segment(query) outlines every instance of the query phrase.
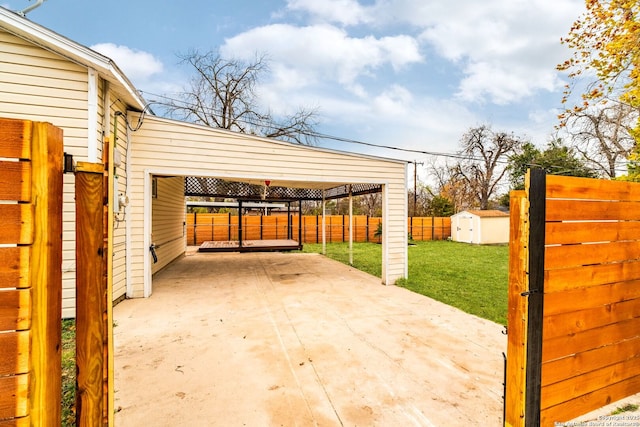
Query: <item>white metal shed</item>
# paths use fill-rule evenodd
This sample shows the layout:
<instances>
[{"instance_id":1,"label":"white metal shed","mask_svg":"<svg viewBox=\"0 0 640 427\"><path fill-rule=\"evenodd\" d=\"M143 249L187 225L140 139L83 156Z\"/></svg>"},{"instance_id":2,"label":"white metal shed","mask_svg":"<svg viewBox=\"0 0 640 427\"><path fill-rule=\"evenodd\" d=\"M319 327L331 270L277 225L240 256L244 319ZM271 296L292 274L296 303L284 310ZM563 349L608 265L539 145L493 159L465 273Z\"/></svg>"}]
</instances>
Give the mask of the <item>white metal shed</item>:
<instances>
[{"instance_id":1,"label":"white metal shed","mask_svg":"<svg viewBox=\"0 0 640 427\"><path fill-rule=\"evenodd\" d=\"M498 210L467 210L457 213L451 217L451 235L453 241L477 244L504 244L509 242L509 214Z\"/></svg>"}]
</instances>

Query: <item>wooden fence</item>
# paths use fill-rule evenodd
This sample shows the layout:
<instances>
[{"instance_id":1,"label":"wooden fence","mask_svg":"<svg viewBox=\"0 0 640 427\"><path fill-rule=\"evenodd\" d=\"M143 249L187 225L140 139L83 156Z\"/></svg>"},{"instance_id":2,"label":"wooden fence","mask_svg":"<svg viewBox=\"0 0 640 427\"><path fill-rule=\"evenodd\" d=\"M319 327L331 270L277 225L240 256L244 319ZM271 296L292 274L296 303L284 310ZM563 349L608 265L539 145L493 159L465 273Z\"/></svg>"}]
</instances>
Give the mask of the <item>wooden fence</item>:
<instances>
[{"instance_id":1,"label":"wooden fence","mask_svg":"<svg viewBox=\"0 0 640 427\"><path fill-rule=\"evenodd\" d=\"M565 422L627 396L640 392L640 184L579 178L548 176L539 171L532 171L528 180L526 193L512 193L507 366L505 406L505 426L553 426Z\"/></svg>"},{"instance_id":2,"label":"wooden fence","mask_svg":"<svg viewBox=\"0 0 640 427\"><path fill-rule=\"evenodd\" d=\"M186 221L187 229L187 241L189 245L200 245L205 241L219 241L238 240L238 215L229 213L188 213ZM292 215L290 220L286 215L273 215L269 216L243 216L243 240L258 240L298 238L299 220L298 215ZM417 217L408 219L408 230L414 240L445 240L451 236L451 222L450 217ZM354 232L354 242L376 242L380 240L374 235L382 218L359 215L353 216ZM345 215L334 215L325 217L327 243L349 241L349 217ZM302 243L322 243L322 216L302 216Z\"/></svg>"},{"instance_id":3,"label":"wooden fence","mask_svg":"<svg viewBox=\"0 0 640 427\"><path fill-rule=\"evenodd\" d=\"M0 119L0 162L0 216L2 223L0 230L0 334L0 426L59 425L61 406L61 344L62 240L62 131L49 124L18 120Z\"/></svg>"}]
</instances>

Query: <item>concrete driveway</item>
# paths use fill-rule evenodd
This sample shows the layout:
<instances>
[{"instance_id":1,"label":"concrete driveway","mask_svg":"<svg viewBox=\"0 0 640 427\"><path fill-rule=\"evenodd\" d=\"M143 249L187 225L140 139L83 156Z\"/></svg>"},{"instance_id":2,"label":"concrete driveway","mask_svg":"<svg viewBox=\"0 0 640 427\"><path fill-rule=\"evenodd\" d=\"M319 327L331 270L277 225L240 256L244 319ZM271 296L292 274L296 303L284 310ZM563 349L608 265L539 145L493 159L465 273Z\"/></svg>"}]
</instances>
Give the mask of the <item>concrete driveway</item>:
<instances>
[{"instance_id":1,"label":"concrete driveway","mask_svg":"<svg viewBox=\"0 0 640 427\"><path fill-rule=\"evenodd\" d=\"M503 357L507 342L502 327L396 286L382 286L379 279L316 254L250 253L205 254L192 252L154 276L154 293L150 299L126 300L114 308L116 426L500 426L502 417Z\"/></svg>"}]
</instances>

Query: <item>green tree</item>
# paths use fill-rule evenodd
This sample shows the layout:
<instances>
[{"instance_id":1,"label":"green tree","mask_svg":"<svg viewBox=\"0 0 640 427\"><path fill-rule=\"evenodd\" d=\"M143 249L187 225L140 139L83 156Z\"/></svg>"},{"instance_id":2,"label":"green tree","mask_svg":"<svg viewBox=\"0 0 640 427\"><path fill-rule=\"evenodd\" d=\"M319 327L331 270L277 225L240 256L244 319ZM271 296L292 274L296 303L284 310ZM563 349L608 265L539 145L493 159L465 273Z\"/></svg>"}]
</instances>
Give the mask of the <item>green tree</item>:
<instances>
[{"instance_id":1,"label":"green tree","mask_svg":"<svg viewBox=\"0 0 640 427\"><path fill-rule=\"evenodd\" d=\"M438 217L445 217L453 215L455 213L455 209L454 205L452 201L446 197L442 195L434 195L429 202L429 206L427 211L428 215Z\"/></svg>"},{"instance_id":2,"label":"green tree","mask_svg":"<svg viewBox=\"0 0 640 427\"><path fill-rule=\"evenodd\" d=\"M548 143L546 149L542 150L538 149L534 144L528 142L523 145L517 154L513 155L509 158L509 163L508 168L510 173L511 189L523 189L525 177L527 170L535 167L543 169L549 174L595 178L597 175L592 169L588 168L582 160L577 157L573 149L564 145L561 140L556 140Z\"/></svg>"},{"instance_id":3,"label":"green tree","mask_svg":"<svg viewBox=\"0 0 640 427\"><path fill-rule=\"evenodd\" d=\"M640 32L640 2L636 0L585 0L586 8L585 14L575 21L568 34L562 41L573 50L572 56L556 68L569 72L569 77L573 82L566 86L563 102L568 103L572 93L571 88L591 73L595 76L594 81L588 85L581 95L581 101L567 107L565 112L560 115L561 125L566 125L567 119L595 105L606 103L608 98L615 98L632 109L640 109ZM629 163L627 180L640 180L640 151L637 143L640 138L640 118L637 118L635 126L631 134L636 143L628 157Z\"/></svg>"}]
</instances>

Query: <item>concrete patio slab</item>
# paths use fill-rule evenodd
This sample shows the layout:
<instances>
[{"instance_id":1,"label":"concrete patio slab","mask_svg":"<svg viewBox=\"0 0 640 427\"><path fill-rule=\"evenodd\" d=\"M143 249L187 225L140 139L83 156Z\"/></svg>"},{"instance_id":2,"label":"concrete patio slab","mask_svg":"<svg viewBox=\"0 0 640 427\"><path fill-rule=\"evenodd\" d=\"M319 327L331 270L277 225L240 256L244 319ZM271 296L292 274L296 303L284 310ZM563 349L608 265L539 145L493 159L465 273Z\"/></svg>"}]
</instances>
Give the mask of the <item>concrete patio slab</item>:
<instances>
[{"instance_id":1,"label":"concrete patio slab","mask_svg":"<svg viewBox=\"0 0 640 427\"><path fill-rule=\"evenodd\" d=\"M502 327L399 287L381 285L379 279L316 254L252 253L203 254L191 252L153 277L154 294L148 299L126 300L114 308L116 426L472 426L500 426L502 417L503 357L507 342Z\"/></svg>"}]
</instances>

